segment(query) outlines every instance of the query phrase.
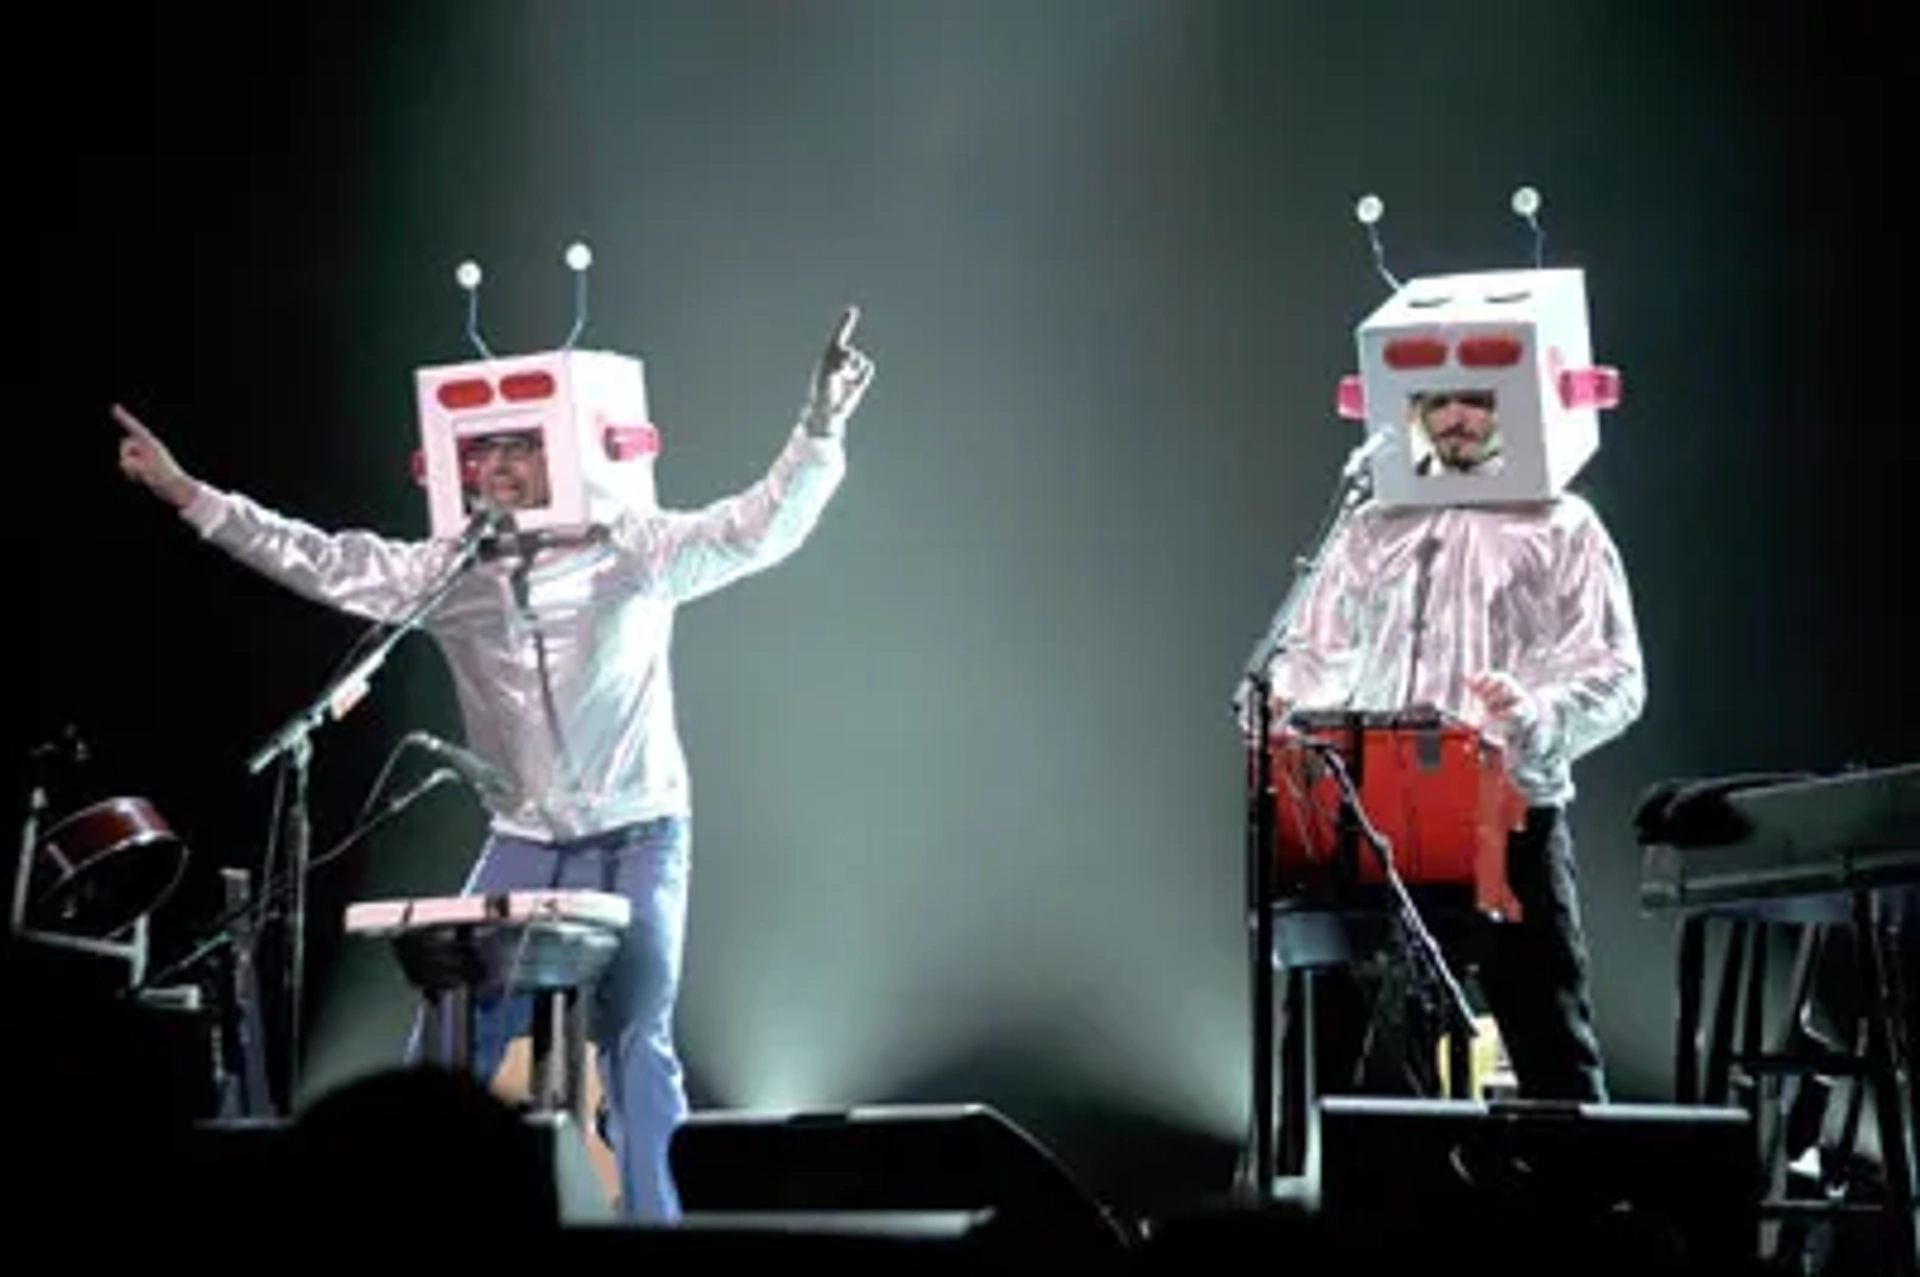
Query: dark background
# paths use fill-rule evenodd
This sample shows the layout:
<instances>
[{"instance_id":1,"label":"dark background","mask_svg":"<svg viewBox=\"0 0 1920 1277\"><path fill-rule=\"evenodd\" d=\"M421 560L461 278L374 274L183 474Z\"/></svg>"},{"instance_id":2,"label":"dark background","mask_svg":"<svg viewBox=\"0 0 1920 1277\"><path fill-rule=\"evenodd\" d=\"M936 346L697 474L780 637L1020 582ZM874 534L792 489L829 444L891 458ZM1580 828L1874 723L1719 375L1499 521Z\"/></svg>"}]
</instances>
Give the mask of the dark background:
<instances>
[{"instance_id":1,"label":"dark background","mask_svg":"<svg viewBox=\"0 0 1920 1277\"><path fill-rule=\"evenodd\" d=\"M700 1103L755 1107L968 1099L999 1104L1110 1193L1163 1191L1176 1165L1221 1167L1246 1118L1240 758L1225 706L1243 660L1282 595L1354 435L1330 410L1357 322L1383 298L1351 207L1380 193L1389 261L1398 275L1525 265L1530 241L1506 203L1519 183L1541 190L1549 264L1586 268L1597 358L1623 369L1627 393L1581 481L1627 557L1649 664L1650 708L1630 736L1583 765L1575 814L1614 1090L1625 1099L1668 1094L1672 920L1642 913L1630 815L1646 786L1669 777L1915 758L1905 510L1911 432L1898 307L1908 288L1883 6L1837 2L1776 17L1733 3L1236 4L1137 0L573 3L241 10L53 11L11 76L16 527L23 531L13 755L75 723L94 762L55 796L144 795L194 846L193 875L159 918L163 953L188 945L209 914L215 865L260 866L271 788L243 760L324 681L359 629L233 566L117 473L110 401L130 403L199 475L320 523L423 535L425 500L409 479L414 367L468 356L455 264L483 264L482 325L497 352L551 348L573 319L562 249L577 237L596 249L587 343L643 356L666 445L659 486L669 505L704 503L759 476L794 418L809 364L842 304L857 299L880 377L852 431L850 479L811 545L785 567L682 614L676 668L699 805L682 1040ZM313 881L310 1086L324 1087L394 1056L409 1003L386 954L338 937L349 900L456 891L483 824L464 793L443 789ZM314 849L338 838L404 731L459 736L448 683L429 645L409 639L356 713L315 738Z\"/></svg>"}]
</instances>

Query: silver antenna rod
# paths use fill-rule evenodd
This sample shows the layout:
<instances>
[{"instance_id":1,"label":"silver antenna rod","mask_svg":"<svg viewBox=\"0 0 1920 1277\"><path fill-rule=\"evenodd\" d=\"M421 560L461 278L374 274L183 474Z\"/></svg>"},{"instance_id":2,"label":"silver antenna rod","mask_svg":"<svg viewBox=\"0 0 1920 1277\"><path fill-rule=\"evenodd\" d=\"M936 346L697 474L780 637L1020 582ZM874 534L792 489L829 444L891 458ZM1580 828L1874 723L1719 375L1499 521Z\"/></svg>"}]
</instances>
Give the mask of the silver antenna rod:
<instances>
[{"instance_id":1,"label":"silver antenna rod","mask_svg":"<svg viewBox=\"0 0 1920 1277\"><path fill-rule=\"evenodd\" d=\"M1536 189L1530 186L1520 186L1511 197L1512 211L1528 223L1533 232L1534 240L1533 263L1536 270L1543 268L1545 235L1536 215L1542 201Z\"/></svg>"},{"instance_id":2,"label":"silver antenna rod","mask_svg":"<svg viewBox=\"0 0 1920 1277\"><path fill-rule=\"evenodd\" d=\"M582 333L587 321L587 272L592 262L591 249L583 242L576 241L566 249L565 262L575 277L575 316L573 326L563 345L562 350L571 350Z\"/></svg>"},{"instance_id":3,"label":"silver antenna rod","mask_svg":"<svg viewBox=\"0 0 1920 1277\"><path fill-rule=\"evenodd\" d=\"M456 270L456 282L468 295L468 312L466 334L473 345L483 358L490 360L495 358L480 335L478 320L478 289L483 274L477 263L468 260L461 263Z\"/></svg>"}]
</instances>

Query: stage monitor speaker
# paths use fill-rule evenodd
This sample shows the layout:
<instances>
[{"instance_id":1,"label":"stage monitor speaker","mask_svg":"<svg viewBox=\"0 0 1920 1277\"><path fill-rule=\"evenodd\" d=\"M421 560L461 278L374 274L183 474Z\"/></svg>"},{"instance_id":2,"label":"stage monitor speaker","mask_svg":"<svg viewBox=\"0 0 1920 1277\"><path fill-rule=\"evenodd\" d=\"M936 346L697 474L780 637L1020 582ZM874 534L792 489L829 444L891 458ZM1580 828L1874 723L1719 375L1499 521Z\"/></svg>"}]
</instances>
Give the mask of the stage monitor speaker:
<instances>
[{"instance_id":1,"label":"stage monitor speaker","mask_svg":"<svg viewBox=\"0 0 1920 1277\"><path fill-rule=\"evenodd\" d=\"M1673 1274L1744 1274L1754 1271L1758 1241L1759 1166L1749 1115L1742 1109L1651 1105L1594 1105L1330 1096L1321 1099L1320 1211L1326 1228L1345 1248L1433 1256L1458 1246L1472 1272L1546 1271L1565 1263L1594 1264L1579 1271L1625 1272L1637 1277Z\"/></svg>"},{"instance_id":2,"label":"stage monitor speaker","mask_svg":"<svg viewBox=\"0 0 1920 1277\"><path fill-rule=\"evenodd\" d=\"M691 1215L973 1215L983 1220L979 1232L997 1239L1073 1247L1090 1254L1121 1254L1131 1245L1131 1235L1038 1141L993 1108L981 1104L881 1106L784 1114L720 1111L693 1114L676 1132L669 1155L682 1206Z\"/></svg>"}]
</instances>

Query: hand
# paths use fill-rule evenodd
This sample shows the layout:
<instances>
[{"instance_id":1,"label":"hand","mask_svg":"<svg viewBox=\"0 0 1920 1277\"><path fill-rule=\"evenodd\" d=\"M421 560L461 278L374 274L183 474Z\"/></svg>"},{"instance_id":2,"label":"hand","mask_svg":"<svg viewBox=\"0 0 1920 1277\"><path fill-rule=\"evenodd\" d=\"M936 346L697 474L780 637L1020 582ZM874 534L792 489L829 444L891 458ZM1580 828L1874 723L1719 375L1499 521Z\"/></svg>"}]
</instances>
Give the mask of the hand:
<instances>
[{"instance_id":1,"label":"hand","mask_svg":"<svg viewBox=\"0 0 1920 1277\"><path fill-rule=\"evenodd\" d=\"M814 371L805 418L808 431L818 437L833 437L843 433L846 421L857 407L873 377L874 366L870 358L851 345L852 333L860 318L860 308L851 305L844 313L836 330Z\"/></svg>"},{"instance_id":2,"label":"hand","mask_svg":"<svg viewBox=\"0 0 1920 1277\"><path fill-rule=\"evenodd\" d=\"M127 433L121 440L119 454L121 470L129 479L141 483L177 509L184 509L198 493L199 483L180 467L164 444L130 412L116 403L110 412Z\"/></svg>"},{"instance_id":3,"label":"hand","mask_svg":"<svg viewBox=\"0 0 1920 1277\"><path fill-rule=\"evenodd\" d=\"M1270 737L1279 734L1286 728L1287 720L1294 707L1290 701L1278 695L1268 697L1267 729ZM1236 715L1243 739L1249 743L1253 740L1255 724L1252 700L1243 693L1236 697Z\"/></svg>"},{"instance_id":4,"label":"hand","mask_svg":"<svg viewBox=\"0 0 1920 1277\"><path fill-rule=\"evenodd\" d=\"M1467 678L1467 688L1480 702L1492 719L1507 730L1523 732L1532 728L1539 715L1537 702L1511 675L1498 671L1487 671Z\"/></svg>"}]
</instances>

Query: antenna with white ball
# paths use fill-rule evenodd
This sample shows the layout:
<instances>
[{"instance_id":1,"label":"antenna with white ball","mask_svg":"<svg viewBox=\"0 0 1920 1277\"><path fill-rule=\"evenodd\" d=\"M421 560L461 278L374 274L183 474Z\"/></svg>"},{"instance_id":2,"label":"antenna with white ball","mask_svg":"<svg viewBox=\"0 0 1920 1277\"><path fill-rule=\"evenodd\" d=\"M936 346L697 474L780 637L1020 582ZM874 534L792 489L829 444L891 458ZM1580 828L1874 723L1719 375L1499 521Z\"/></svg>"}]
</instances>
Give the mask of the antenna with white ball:
<instances>
[{"instance_id":1,"label":"antenna with white ball","mask_svg":"<svg viewBox=\"0 0 1920 1277\"><path fill-rule=\"evenodd\" d=\"M575 276L575 317L572 329L562 346L562 350L571 350L583 331L587 318L587 272L592 262L592 252L585 243L576 241L567 248L564 261Z\"/></svg>"},{"instance_id":2,"label":"antenna with white ball","mask_svg":"<svg viewBox=\"0 0 1920 1277\"><path fill-rule=\"evenodd\" d=\"M466 334L482 358L490 360L495 358L480 335L478 321L478 288L482 278L481 268L473 260L466 260L459 265L455 273L457 283L468 295L468 313Z\"/></svg>"},{"instance_id":3,"label":"antenna with white ball","mask_svg":"<svg viewBox=\"0 0 1920 1277\"><path fill-rule=\"evenodd\" d=\"M563 259L575 277L575 312L572 327L561 349L571 350L583 332L588 316L586 274L592 262L592 252L584 242L575 241L567 249ZM483 277L480 266L470 259L460 263L455 272L456 282L468 295L467 337L482 358L490 360L496 358L480 334L478 319L478 289Z\"/></svg>"},{"instance_id":4,"label":"antenna with white ball","mask_svg":"<svg viewBox=\"0 0 1920 1277\"><path fill-rule=\"evenodd\" d=\"M1376 226L1384 213L1384 203L1377 195L1369 194L1362 197L1356 204L1355 213L1357 220L1365 227L1371 246L1376 270L1393 291L1398 292L1402 285L1386 266L1383 246Z\"/></svg>"},{"instance_id":5,"label":"antenna with white ball","mask_svg":"<svg viewBox=\"0 0 1920 1277\"><path fill-rule=\"evenodd\" d=\"M1537 214L1541 201L1539 194L1532 186L1520 186L1513 194L1510 201L1513 212L1527 222L1534 234L1534 267L1537 271L1543 267L1545 234L1537 219Z\"/></svg>"}]
</instances>

